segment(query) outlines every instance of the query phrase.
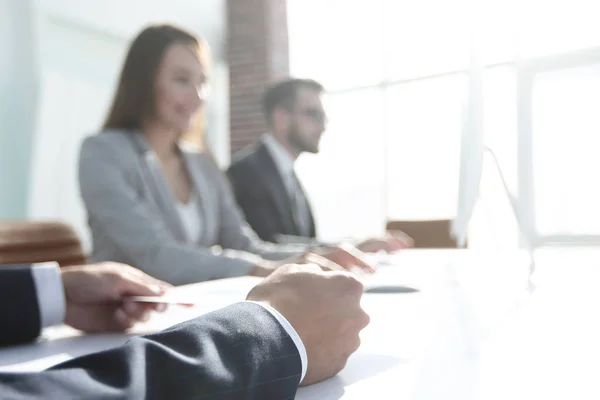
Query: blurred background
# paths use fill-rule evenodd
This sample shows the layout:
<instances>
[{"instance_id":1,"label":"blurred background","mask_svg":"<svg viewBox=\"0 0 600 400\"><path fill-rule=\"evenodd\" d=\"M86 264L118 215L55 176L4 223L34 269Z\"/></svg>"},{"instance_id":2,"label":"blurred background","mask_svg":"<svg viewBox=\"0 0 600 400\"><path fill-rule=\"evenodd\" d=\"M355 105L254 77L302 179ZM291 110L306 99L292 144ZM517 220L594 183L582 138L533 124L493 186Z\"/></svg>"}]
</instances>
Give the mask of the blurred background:
<instances>
[{"instance_id":1,"label":"blurred background","mask_svg":"<svg viewBox=\"0 0 600 400\"><path fill-rule=\"evenodd\" d=\"M600 168L600 26L595 19L595 1L479 0L169 0L0 0L0 219L57 219L70 223L89 246L85 215L76 184L76 162L82 138L98 130L105 116L129 41L143 26L155 22L172 22L205 38L212 48L211 94L206 115L206 133L219 165L227 167L231 154L256 141L266 130L259 100L267 84L288 75L316 79L326 87L325 105L330 121L319 155L302 155L297 169L314 207L320 235L323 239L380 234L389 220L453 219L457 212L466 96L470 89L474 52L482 71L482 135L485 145L493 150L517 208L517 217L512 213L495 164L484 163L480 197L470 228L470 246L519 245L516 217L535 244L600 243L600 192L595 186Z\"/></svg>"}]
</instances>

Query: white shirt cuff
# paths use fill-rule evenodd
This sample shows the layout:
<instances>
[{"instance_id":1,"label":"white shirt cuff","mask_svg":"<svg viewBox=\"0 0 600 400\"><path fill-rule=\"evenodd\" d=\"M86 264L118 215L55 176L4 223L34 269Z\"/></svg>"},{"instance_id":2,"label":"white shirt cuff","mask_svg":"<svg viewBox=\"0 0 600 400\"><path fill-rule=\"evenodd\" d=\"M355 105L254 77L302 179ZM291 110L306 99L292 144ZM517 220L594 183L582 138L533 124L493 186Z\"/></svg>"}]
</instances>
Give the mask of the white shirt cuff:
<instances>
[{"instance_id":1,"label":"white shirt cuff","mask_svg":"<svg viewBox=\"0 0 600 400\"><path fill-rule=\"evenodd\" d=\"M268 311L274 316L291 338L295 344L297 348L301 358L302 370L300 382L302 382L306 374L308 363L306 350L304 345L300 337L296 331L283 315L273 308L263 303L251 301L245 301L252 303L257 304L261 306Z\"/></svg>"},{"instance_id":2,"label":"white shirt cuff","mask_svg":"<svg viewBox=\"0 0 600 400\"><path fill-rule=\"evenodd\" d=\"M37 299L40 312L40 319L41 327L43 328L59 324L63 322L65 314L65 299L64 290L58 264L54 262L35 264L32 267L32 275L36 290Z\"/></svg>"}]
</instances>

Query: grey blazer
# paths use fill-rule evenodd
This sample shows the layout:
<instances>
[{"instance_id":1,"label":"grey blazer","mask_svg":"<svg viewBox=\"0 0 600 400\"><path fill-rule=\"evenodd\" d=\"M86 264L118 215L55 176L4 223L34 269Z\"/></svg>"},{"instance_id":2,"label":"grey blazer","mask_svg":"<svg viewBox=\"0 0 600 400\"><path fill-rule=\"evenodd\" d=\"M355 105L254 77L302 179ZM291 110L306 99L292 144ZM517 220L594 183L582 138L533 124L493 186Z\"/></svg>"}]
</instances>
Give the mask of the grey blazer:
<instances>
[{"instance_id":1,"label":"grey blazer","mask_svg":"<svg viewBox=\"0 0 600 400\"><path fill-rule=\"evenodd\" d=\"M130 264L155 277L177 285L212 279L245 275L263 259L279 260L298 254L306 247L274 245L262 242L248 226L236 204L225 176L207 155L180 146L187 167L191 176L196 194L200 200L198 212L202 214L203 224L198 243L186 243L184 230L176 209L176 200L162 172L159 161L142 134L136 131L111 130L86 138L82 146L79 163L79 181L81 193L88 215L88 222L92 233L93 251L91 258L94 262L103 261L114 261Z\"/></svg>"}]
</instances>

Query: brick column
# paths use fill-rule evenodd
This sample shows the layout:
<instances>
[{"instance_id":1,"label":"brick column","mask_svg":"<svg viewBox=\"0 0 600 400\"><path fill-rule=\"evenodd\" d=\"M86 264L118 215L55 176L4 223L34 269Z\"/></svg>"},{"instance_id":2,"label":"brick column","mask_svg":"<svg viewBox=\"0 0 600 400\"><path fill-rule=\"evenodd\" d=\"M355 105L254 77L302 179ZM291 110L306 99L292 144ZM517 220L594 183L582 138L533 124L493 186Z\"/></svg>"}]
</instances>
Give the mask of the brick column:
<instances>
[{"instance_id":1,"label":"brick column","mask_svg":"<svg viewBox=\"0 0 600 400\"><path fill-rule=\"evenodd\" d=\"M289 56L286 0L227 0L228 33L228 60L230 79L230 120L231 150L232 154L244 147L255 142L267 129L261 109L261 97L267 85L289 75Z\"/></svg>"}]
</instances>

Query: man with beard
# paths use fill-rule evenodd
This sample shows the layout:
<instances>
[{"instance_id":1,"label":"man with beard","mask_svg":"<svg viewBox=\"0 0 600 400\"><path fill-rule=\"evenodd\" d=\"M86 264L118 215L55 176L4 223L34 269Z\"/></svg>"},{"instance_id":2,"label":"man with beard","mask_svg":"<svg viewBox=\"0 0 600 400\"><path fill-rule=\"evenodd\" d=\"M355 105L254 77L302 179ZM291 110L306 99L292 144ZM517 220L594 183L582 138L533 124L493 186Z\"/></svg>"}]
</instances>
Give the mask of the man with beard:
<instances>
[{"instance_id":1,"label":"man with beard","mask_svg":"<svg viewBox=\"0 0 600 400\"><path fill-rule=\"evenodd\" d=\"M316 228L312 210L303 188L294 171L294 162L302 152L318 153L320 140L326 128L327 118L321 99L324 89L318 82L308 79L287 79L269 88L264 95L262 107L270 132L265 134L257 145L243 150L234 157L228 173L238 203L244 213L248 222L261 239L277 243L288 242L319 244L316 240ZM403 235L387 236L368 240L356 246L364 252L393 251L408 247L411 243L411 239Z\"/></svg>"}]
</instances>

